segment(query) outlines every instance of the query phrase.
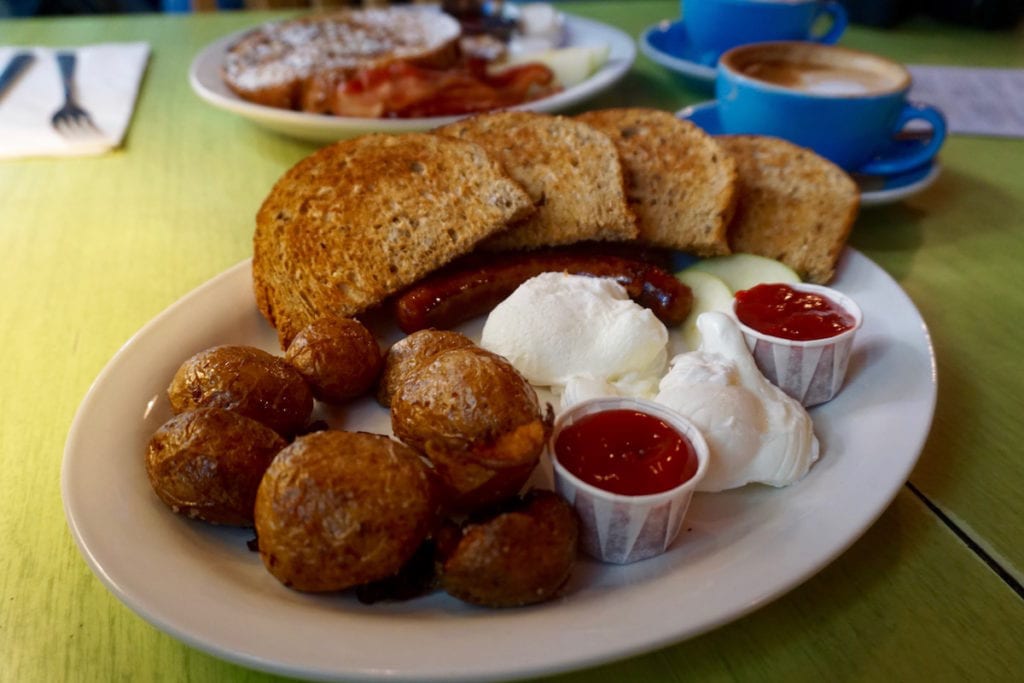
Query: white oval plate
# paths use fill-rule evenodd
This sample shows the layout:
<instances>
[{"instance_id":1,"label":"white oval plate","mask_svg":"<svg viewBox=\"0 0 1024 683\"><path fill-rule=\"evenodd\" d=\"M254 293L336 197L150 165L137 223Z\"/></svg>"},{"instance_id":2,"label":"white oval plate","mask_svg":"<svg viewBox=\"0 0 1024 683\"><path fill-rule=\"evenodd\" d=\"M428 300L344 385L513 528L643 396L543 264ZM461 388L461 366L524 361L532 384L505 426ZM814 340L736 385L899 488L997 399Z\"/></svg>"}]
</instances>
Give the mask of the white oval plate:
<instances>
[{"instance_id":1,"label":"white oval plate","mask_svg":"<svg viewBox=\"0 0 1024 683\"><path fill-rule=\"evenodd\" d=\"M192 62L189 72L190 84L198 96L215 107L241 116L261 126L286 135L314 142L329 142L371 132L395 133L426 130L458 120L459 116L400 119L387 119L343 117L294 111L265 106L246 101L236 95L224 84L220 70L229 47L252 29L245 29L215 41L202 50ZM575 105L611 87L627 73L636 58L636 48L632 38L620 30L597 21L565 14L566 46L594 46L607 44L609 48L608 60L600 69L584 81L559 93L511 108L542 112L556 112Z\"/></svg>"},{"instance_id":2,"label":"white oval plate","mask_svg":"<svg viewBox=\"0 0 1024 683\"><path fill-rule=\"evenodd\" d=\"M364 606L349 595L306 595L284 588L263 567L258 556L245 548L252 532L214 527L173 515L150 490L142 457L149 436L170 414L164 391L179 364L193 353L218 343L250 344L277 352L276 336L255 308L248 260L223 273L174 304L129 340L99 375L78 410L67 441L62 472L62 492L68 524L89 567L120 600L158 628L199 649L246 666L287 675L353 681L481 681L533 676L599 664L687 639L755 610L809 578L842 552L874 522L907 479L928 434L936 398L935 362L928 331L913 303L884 271L858 252L845 251L834 286L859 301L866 319L856 339L847 385L835 400L811 411L824 454L802 481L785 489L751 486L727 493L695 495L683 533L666 555L624 567L581 561L562 599L528 608L492 610L471 607L440 593L406 602ZM335 426L389 432L387 413L369 399L331 415Z\"/></svg>"}]
</instances>

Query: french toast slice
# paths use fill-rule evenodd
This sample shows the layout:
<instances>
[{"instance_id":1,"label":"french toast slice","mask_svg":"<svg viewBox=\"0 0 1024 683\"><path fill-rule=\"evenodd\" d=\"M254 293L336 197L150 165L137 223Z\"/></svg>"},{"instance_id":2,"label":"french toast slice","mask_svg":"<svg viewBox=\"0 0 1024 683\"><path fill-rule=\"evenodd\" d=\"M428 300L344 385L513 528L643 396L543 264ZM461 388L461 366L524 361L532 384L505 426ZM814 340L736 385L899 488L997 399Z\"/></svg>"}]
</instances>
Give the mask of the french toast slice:
<instances>
[{"instance_id":1,"label":"french toast slice","mask_svg":"<svg viewBox=\"0 0 1024 683\"><path fill-rule=\"evenodd\" d=\"M736 169L733 160L721 150L713 138L692 123L678 119L671 112L641 108L617 108L585 112L574 117L600 130L613 140L619 152L625 172L629 203L639 221L639 242L649 245L679 250L702 256L720 255L730 253L726 232L735 204Z\"/></svg>"},{"instance_id":2,"label":"french toast slice","mask_svg":"<svg viewBox=\"0 0 1024 683\"><path fill-rule=\"evenodd\" d=\"M778 138L752 135L722 135L715 139L737 162L739 185L737 209L729 228L729 240L733 251L751 253L779 260L810 282L825 284L832 279L841 252L849 236L859 210L860 194L857 185L845 171L812 151Z\"/></svg>"},{"instance_id":3,"label":"french toast slice","mask_svg":"<svg viewBox=\"0 0 1024 683\"><path fill-rule=\"evenodd\" d=\"M307 324L324 315L354 316L381 303L386 298L458 256L468 253L478 242L535 212L529 196L481 147L470 142L423 133L408 133L400 135L370 134L332 144L299 161L278 180L258 211L254 236L253 283L258 309L277 330L283 348Z\"/></svg>"},{"instance_id":4,"label":"french toast slice","mask_svg":"<svg viewBox=\"0 0 1024 683\"><path fill-rule=\"evenodd\" d=\"M631 240L637 236L636 220L626 201L624 179L618 154L612 142L606 135L586 124L569 118L528 112L510 111L477 115L436 129L438 135L472 141L484 147L528 193L537 207L536 213L525 221L484 242L480 248L508 250L564 245L586 240L595 241Z\"/></svg>"},{"instance_id":5,"label":"french toast slice","mask_svg":"<svg viewBox=\"0 0 1024 683\"><path fill-rule=\"evenodd\" d=\"M421 7L388 7L384 8L348 9L267 23L249 32L228 48L222 68L222 77L226 85L241 98L255 103L279 108L317 110L309 104L315 98L306 90L319 87L319 79L343 71L395 60L403 60L422 66L447 67L457 60L461 27L454 18L433 8Z\"/></svg>"}]
</instances>

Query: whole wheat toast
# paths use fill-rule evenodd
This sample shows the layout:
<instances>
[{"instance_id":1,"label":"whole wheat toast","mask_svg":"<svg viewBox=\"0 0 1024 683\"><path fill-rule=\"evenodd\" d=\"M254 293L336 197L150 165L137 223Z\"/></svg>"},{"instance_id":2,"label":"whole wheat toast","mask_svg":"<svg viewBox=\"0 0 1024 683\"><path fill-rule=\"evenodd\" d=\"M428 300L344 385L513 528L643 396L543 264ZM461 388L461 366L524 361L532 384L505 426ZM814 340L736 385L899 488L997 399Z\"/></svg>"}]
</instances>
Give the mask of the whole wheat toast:
<instances>
[{"instance_id":1,"label":"whole wheat toast","mask_svg":"<svg viewBox=\"0 0 1024 683\"><path fill-rule=\"evenodd\" d=\"M437 134L476 142L484 147L528 193L538 208L534 215L507 231L487 240L480 246L490 249L519 249L568 244L586 240L630 240L637 236L636 220L626 201L624 179L617 151L608 136L583 123L569 118L528 112L502 112L475 116L437 129Z\"/></svg>"},{"instance_id":2,"label":"whole wheat toast","mask_svg":"<svg viewBox=\"0 0 1024 683\"><path fill-rule=\"evenodd\" d=\"M812 151L774 137L746 135L727 135L717 137L719 143L738 163L739 197L735 214L729 229L729 239L733 251L752 253L776 259L791 267L803 278L815 283L826 283L832 279L838 259L852 228L858 212L860 197L857 185L842 169Z\"/></svg>"},{"instance_id":3,"label":"whole wheat toast","mask_svg":"<svg viewBox=\"0 0 1024 683\"><path fill-rule=\"evenodd\" d=\"M283 348L307 323L323 315L354 316L382 302L385 298L474 247L481 240L535 211L529 197L480 146L464 141L429 134L411 133L399 135L371 134L332 144L301 160L279 179L257 213L252 267L255 297L260 311L277 330Z\"/></svg>"},{"instance_id":4,"label":"whole wheat toast","mask_svg":"<svg viewBox=\"0 0 1024 683\"><path fill-rule=\"evenodd\" d=\"M723 152L713 138L692 123L678 119L670 112L641 108L620 108L586 112L575 117L601 130L613 140L619 152L625 172L629 202L639 221L639 241L650 245L680 250L703 256L710 256L730 253L726 232L735 204L736 167L729 155Z\"/></svg>"}]
</instances>

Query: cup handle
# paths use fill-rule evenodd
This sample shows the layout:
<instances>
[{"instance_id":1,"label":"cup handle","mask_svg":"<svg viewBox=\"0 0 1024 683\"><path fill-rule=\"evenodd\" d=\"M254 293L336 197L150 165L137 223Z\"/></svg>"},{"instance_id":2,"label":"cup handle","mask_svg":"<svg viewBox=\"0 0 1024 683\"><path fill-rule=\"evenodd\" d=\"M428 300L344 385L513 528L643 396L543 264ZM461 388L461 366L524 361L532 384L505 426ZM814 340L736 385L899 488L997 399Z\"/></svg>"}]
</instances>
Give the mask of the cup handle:
<instances>
[{"instance_id":1,"label":"cup handle","mask_svg":"<svg viewBox=\"0 0 1024 683\"><path fill-rule=\"evenodd\" d=\"M828 31L820 36L816 36L810 37L812 41L827 44L835 44L844 32L848 24L848 16L846 11L842 4L834 0L830 0L822 5L817 14L815 21L823 15L828 15L832 18L832 23Z\"/></svg>"},{"instance_id":2,"label":"cup handle","mask_svg":"<svg viewBox=\"0 0 1024 683\"><path fill-rule=\"evenodd\" d=\"M721 133L718 115L718 100L711 101L689 106L680 111L677 115L681 118L690 121L702 129L707 133L712 135Z\"/></svg>"},{"instance_id":3,"label":"cup handle","mask_svg":"<svg viewBox=\"0 0 1024 683\"><path fill-rule=\"evenodd\" d=\"M928 163L936 156L946 137L946 123L943 114L937 109L929 105L910 103L906 103L893 130L897 133L911 120L924 120L931 124L932 128L930 139L925 143L909 143L895 140L893 145L879 156L858 169L856 172L871 175L891 175L908 171Z\"/></svg>"}]
</instances>

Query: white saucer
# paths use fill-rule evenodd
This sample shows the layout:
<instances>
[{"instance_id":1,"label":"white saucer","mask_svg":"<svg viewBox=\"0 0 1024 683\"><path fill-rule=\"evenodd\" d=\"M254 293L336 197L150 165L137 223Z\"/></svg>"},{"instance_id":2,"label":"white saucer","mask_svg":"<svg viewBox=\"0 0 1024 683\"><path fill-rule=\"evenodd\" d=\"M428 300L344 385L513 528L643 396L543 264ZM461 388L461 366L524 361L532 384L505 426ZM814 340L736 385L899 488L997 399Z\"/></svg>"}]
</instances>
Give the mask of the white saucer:
<instances>
[{"instance_id":1,"label":"white saucer","mask_svg":"<svg viewBox=\"0 0 1024 683\"><path fill-rule=\"evenodd\" d=\"M937 179L941 172L941 166L936 160L909 171L889 176L869 176L856 174L852 176L861 188L861 206L866 207L886 205L894 203L914 195L926 189Z\"/></svg>"},{"instance_id":2,"label":"white saucer","mask_svg":"<svg viewBox=\"0 0 1024 683\"><path fill-rule=\"evenodd\" d=\"M713 85L716 75L716 66L700 63L693 52L682 20L664 20L644 30L639 39L639 47L641 52L654 62L695 83L704 86Z\"/></svg>"},{"instance_id":3,"label":"white saucer","mask_svg":"<svg viewBox=\"0 0 1024 683\"><path fill-rule=\"evenodd\" d=\"M919 193L931 185L941 173L941 165L935 160L905 172L884 176L876 176L860 174L850 174L861 190L861 207L868 207L892 204ZM677 112L677 116L691 121L712 135L723 134L715 100L687 107ZM899 144L917 144L911 141Z\"/></svg>"}]
</instances>

